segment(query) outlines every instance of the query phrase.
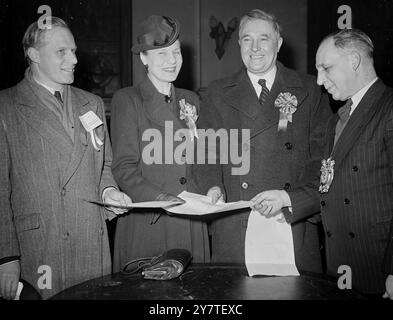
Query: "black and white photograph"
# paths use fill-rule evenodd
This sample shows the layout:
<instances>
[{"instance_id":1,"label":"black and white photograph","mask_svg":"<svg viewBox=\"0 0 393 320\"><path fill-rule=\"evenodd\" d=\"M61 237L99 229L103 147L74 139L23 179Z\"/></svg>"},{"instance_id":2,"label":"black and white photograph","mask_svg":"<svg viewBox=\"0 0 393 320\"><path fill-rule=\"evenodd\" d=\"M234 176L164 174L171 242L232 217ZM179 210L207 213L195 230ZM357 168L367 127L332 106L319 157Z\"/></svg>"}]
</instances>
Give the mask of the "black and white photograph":
<instances>
[{"instance_id":1,"label":"black and white photograph","mask_svg":"<svg viewBox=\"0 0 393 320\"><path fill-rule=\"evenodd\" d=\"M389 307L393 298L393 0L0 0L0 307L19 308L27 299L31 308L88 302L113 310L120 301L135 319L249 319L271 302L276 313L290 301L297 301L304 308L318 302L337 303L344 308ZM323 313L318 304L314 314Z\"/></svg>"}]
</instances>

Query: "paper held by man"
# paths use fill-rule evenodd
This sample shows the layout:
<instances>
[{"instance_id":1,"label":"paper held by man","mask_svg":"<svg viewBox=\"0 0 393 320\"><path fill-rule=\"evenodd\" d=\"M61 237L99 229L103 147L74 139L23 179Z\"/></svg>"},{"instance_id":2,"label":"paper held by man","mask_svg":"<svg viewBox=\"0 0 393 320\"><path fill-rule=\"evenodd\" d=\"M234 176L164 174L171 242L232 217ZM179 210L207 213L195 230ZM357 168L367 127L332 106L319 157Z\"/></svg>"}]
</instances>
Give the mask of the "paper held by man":
<instances>
[{"instance_id":1,"label":"paper held by man","mask_svg":"<svg viewBox=\"0 0 393 320\"><path fill-rule=\"evenodd\" d=\"M295 276L299 274L295 264L294 250L291 226L285 222L280 222L279 215L272 218L267 218L255 211L251 211L248 222L245 243L245 259L247 270L250 276L259 275ZM185 201L185 204L167 201L155 201L134 203L127 209L138 208L162 208L173 214L199 216L213 214L251 207L251 201L241 201L225 203L221 202L214 204L211 203L211 198L207 196L183 191L177 196ZM90 201L97 204L111 206L102 202Z\"/></svg>"},{"instance_id":2,"label":"paper held by man","mask_svg":"<svg viewBox=\"0 0 393 320\"><path fill-rule=\"evenodd\" d=\"M162 208L173 214L188 215L204 215L230 211L250 207L251 203L250 201L242 201L226 203L222 202L215 204L211 204L211 198L207 196L184 191L177 196L185 201L184 203L169 201L158 201L138 202L134 203L130 206L115 206L113 207L126 209L141 208ZM113 205L99 201L89 201L89 202L104 206L112 207Z\"/></svg>"}]
</instances>

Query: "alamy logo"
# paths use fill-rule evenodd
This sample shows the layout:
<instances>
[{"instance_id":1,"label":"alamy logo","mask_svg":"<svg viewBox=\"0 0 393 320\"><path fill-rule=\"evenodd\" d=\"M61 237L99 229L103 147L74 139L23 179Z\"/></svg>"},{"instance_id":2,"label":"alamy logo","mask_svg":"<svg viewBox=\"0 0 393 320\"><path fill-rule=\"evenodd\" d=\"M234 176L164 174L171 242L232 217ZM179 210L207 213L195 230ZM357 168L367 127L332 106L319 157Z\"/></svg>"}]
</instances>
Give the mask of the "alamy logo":
<instances>
[{"instance_id":1,"label":"alamy logo","mask_svg":"<svg viewBox=\"0 0 393 320\"><path fill-rule=\"evenodd\" d=\"M195 143L189 129L182 128L174 132L173 121L165 121L165 127L164 138L158 129L151 128L144 131L142 137L142 141L149 142L143 149L142 154L142 161L146 164L195 164L230 164L233 166L231 170L232 175L246 175L250 169L250 129L241 129L241 135L238 129L220 129L216 131L212 129L197 129L197 138ZM174 142L181 142L175 148L174 147Z\"/></svg>"},{"instance_id":2,"label":"alamy logo","mask_svg":"<svg viewBox=\"0 0 393 320\"><path fill-rule=\"evenodd\" d=\"M338 274L342 274L338 279L338 280L337 284L339 289L343 290L344 289L352 289L352 271L350 266L346 265L340 265L337 271Z\"/></svg>"},{"instance_id":3,"label":"alamy logo","mask_svg":"<svg viewBox=\"0 0 393 320\"><path fill-rule=\"evenodd\" d=\"M52 270L50 266L46 265L40 265L37 271L38 274L43 274L38 278L37 283L37 287L42 290L45 289L52 289Z\"/></svg>"},{"instance_id":4,"label":"alamy logo","mask_svg":"<svg viewBox=\"0 0 393 320\"><path fill-rule=\"evenodd\" d=\"M37 13L42 14L43 12L43 14L38 20L38 27L41 29L48 29L48 30L52 28L52 14L51 7L47 5L41 5L38 9Z\"/></svg>"}]
</instances>

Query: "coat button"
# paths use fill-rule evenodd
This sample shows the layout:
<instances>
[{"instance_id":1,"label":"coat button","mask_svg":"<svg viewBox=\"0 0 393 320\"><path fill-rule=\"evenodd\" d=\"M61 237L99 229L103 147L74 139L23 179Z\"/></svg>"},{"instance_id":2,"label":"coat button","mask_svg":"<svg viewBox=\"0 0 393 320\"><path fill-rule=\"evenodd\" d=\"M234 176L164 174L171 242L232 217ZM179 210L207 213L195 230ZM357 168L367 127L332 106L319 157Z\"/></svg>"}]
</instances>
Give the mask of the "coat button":
<instances>
[{"instance_id":1,"label":"coat button","mask_svg":"<svg viewBox=\"0 0 393 320\"><path fill-rule=\"evenodd\" d=\"M66 190L64 187L61 191L61 195L63 198L66 194Z\"/></svg>"},{"instance_id":2,"label":"coat button","mask_svg":"<svg viewBox=\"0 0 393 320\"><path fill-rule=\"evenodd\" d=\"M98 232L99 230L99 235L103 235L104 233L103 228L99 228Z\"/></svg>"},{"instance_id":3,"label":"coat button","mask_svg":"<svg viewBox=\"0 0 393 320\"><path fill-rule=\"evenodd\" d=\"M244 143L243 146L243 151L247 152L247 150L248 152L250 147L248 143Z\"/></svg>"},{"instance_id":4,"label":"coat button","mask_svg":"<svg viewBox=\"0 0 393 320\"><path fill-rule=\"evenodd\" d=\"M345 197L344 202L345 204L349 204L350 202L350 200L346 198Z\"/></svg>"},{"instance_id":5,"label":"coat button","mask_svg":"<svg viewBox=\"0 0 393 320\"><path fill-rule=\"evenodd\" d=\"M243 189L247 189L248 187L248 183L247 182L243 182L241 185L241 186Z\"/></svg>"},{"instance_id":6,"label":"coat button","mask_svg":"<svg viewBox=\"0 0 393 320\"><path fill-rule=\"evenodd\" d=\"M352 169L355 173L356 172L358 171L358 167L357 166L353 166Z\"/></svg>"},{"instance_id":7,"label":"coat button","mask_svg":"<svg viewBox=\"0 0 393 320\"><path fill-rule=\"evenodd\" d=\"M355 236L356 235L352 232L349 232L349 234L350 238L354 238Z\"/></svg>"},{"instance_id":8,"label":"coat button","mask_svg":"<svg viewBox=\"0 0 393 320\"><path fill-rule=\"evenodd\" d=\"M325 206L326 205L325 201L321 200L323 201L320 202L321 206Z\"/></svg>"},{"instance_id":9,"label":"coat button","mask_svg":"<svg viewBox=\"0 0 393 320\"><path fill-rule=\"evenodd\" d=\"M287 150L291 150L293 147L292 143L291 142L287 142L286 141L285 146Z\"/></svg>"},{"instance_id":10,"label":"coat button","mask_svg":"<svg viewBox=\"0 0 393 320\"><path fill-rule=\"evenodd\" d=\"M289 190L291 186L291 184L289 183L285 183L284 188L285 190Z\"/></svg>"},{"instance_id":11,"label":"coat button","mask_svg":"<svg viewBox=\"0 0 393 320\"><path fill-rule=\"evenodd\" d=\"M331 237L331 232L329 231L326 232L327 237Z\"/></svg>"},{"instance_id":12,"label":"coat button","mask_svg":"<svg viewBox=\"0 0 393 320\"><path fill-rule=\"evenodd\" d=\"M67 240L70 235L70 233L68 232L64 232L62 235L62 239L66 240L66 238Z\"/></svg>"},{"instance_id":13,"label":"coat button","mask_svg":"<svg viewBox=\"0 0 393 320\"><path fill-rule=\"evenodd\" d=\"M187 179L185 177L181 177L179 180L180 184L184 185L185 183L186 185Z\"/></svg>"}]
</instances>

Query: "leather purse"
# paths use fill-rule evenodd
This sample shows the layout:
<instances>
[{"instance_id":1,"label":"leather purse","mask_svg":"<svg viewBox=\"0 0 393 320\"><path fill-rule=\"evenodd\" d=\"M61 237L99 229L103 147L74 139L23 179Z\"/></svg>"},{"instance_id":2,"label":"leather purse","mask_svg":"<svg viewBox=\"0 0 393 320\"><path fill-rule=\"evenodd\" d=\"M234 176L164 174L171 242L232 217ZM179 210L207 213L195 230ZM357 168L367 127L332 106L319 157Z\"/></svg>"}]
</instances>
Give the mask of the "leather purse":
<instances>
[{"instance_id":1,"label":"leather purse","mask_svg":"<svg viewBox=\"0 0 393 320\"><path fill-rule=\"evenodd\" d=\"M144 258L131 261L126 264L123 269L123 274L134 274L140 271L143 271L141 273L145 279L160 280L168 280L179 277L185 270L192 259L192 255L188 250L182 249L172 249L165 252L159 256L152 258ZM132 268L129 267L134 263L138 263L136 267Z\"/></svg>"}]
</instances>

